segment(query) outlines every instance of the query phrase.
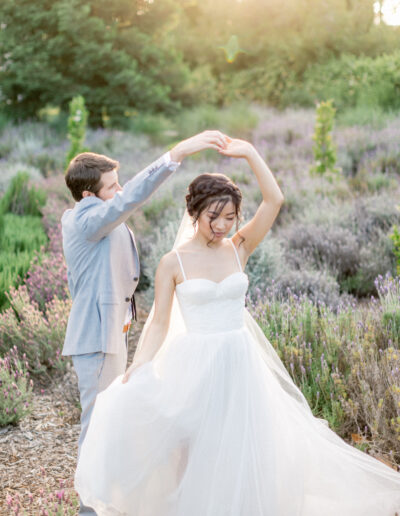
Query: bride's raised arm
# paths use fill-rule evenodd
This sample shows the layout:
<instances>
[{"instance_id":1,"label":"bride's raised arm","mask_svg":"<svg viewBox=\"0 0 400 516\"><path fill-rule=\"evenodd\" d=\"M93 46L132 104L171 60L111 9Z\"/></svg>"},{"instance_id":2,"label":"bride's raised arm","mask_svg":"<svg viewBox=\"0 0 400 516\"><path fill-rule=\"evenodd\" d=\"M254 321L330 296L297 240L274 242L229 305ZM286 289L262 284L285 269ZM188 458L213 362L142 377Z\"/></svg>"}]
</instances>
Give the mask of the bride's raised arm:
<instances>
[{"instance_id":1,"label":"bride's raised arm","mask_svg":"<svg viewBox=\"0 0 400 516\"><path fill-rule=\"evenodd\" d=\"M263 198L253 218L240 229L232 238L236 247L244 249L246 256L242 258L247 259L267 234L279 212L281 206L285 198L268 166L253 145L249 142L238 139L228 139L228 144L226 148L219 151L222 155L238 158L245 158L248 162L257 179ZM242 240L241 236L245 239L241 245L239 245Z\"/></svg>"},{"instance_id":2,"label":"bride's raised arm","mask_svg":"<svg viewBox=\"0 0 400 516\"><path fill-rule=\"evenodd\" d=\"M175 285L175 270L176 264L171 251L162 257L157 268L155 276L154 307L154 312L153 317L150 323L140 350L136 351L133 361L125 373L121 383L126 383L134 369L153 359L167 335L169 326Z\"/></svg>"}]
</instances>

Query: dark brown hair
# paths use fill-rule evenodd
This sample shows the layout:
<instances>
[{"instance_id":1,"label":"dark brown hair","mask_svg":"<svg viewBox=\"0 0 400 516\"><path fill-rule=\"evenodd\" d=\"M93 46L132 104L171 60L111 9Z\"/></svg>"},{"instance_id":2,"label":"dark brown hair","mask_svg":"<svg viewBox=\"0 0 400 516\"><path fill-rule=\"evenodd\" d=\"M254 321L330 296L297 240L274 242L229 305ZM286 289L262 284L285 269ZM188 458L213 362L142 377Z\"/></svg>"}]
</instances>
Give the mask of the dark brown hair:
<instances>
[{"instance_id":1,"label":"dark brown hair","mask_svg":"<svg viewBox=\"0 0 400 516\"><path fill-rule=\"evenodd\" d=\"M210 229L214 234L211 224L220 214L226 204L230 201L234 204L236 219L236 231L238 231L239 223L242 219L241 210L242 195L240 190L227 175L217 173L204 173L195 178L189 185L186 200L187 210L193 221L194 226L203 211L209 207L212 203L217 202L214 212L210 222ZM244 239L242 236L242 243Z\"/></svg>"},{"instance_id":2,"label":"dark brown hair","mask_svg":"<svg viewBox=\"0 0 400 516\"><path fill-rule=\"evenodd\" d=\"M92 192L97 195L102 186L101 177L103 173L111 171L115 169L119 170L119 162L112 159L104 155L88 152L77 154L70 162L66 172L65 179L67 185L76 201L82 200L82 192L86 190Z\"/></svg>"}]
</instances>

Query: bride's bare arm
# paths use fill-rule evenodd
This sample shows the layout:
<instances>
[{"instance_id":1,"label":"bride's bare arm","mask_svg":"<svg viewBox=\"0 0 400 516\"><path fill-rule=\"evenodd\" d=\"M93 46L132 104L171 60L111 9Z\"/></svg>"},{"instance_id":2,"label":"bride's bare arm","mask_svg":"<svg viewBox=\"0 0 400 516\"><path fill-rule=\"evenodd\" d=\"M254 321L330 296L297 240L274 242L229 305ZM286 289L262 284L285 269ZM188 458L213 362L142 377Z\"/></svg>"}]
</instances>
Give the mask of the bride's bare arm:
<instances>
[{"instance_id":1,"label":"bride's bare arm","mask_svg":"<svg viewBox=\"0 0 400 516\"><path fill-rule=\"evenodd\" d=\"M227 147L218 151L222 154L232 157L241 157L247 160L257 179L263 198L253 218L231 238L238 248L241 241L241 235L245 238L244 243L239 247L244 248L248 258L266 235L270 229L277 215L284 200L284 197L271 171L266 163L252 144L246 141L238 139L229 139Z\"/></svg>"},{"instance_id":2,"label":"bride's bare arm","mask_svg":"<svg viewBox=\"0 0 400 516\"><path fill-rule=\"evenodd\" d=\"M167 334L169 326L175 283L174 273L175 273L173 258L169 252L161 259L156 271L155 280L154 314L149 326L144 340L140 349L135 353L133 361L123 377L122 383L126 383L134 369L153 359L159 349Z\"/></svg>"}]
</instances>

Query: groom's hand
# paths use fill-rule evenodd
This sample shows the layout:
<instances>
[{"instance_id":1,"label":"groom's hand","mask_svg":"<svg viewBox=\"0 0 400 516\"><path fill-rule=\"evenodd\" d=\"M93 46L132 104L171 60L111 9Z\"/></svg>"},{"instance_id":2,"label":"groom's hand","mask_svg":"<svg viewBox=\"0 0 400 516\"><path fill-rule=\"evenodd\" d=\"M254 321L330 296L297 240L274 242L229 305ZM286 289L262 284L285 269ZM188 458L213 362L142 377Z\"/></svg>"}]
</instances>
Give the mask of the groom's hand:
<instances>
[{"instance_id":1,"label":"groom's hand","mask_svg":"<svg viewBox=\"0 0 400 516\"><path fill-rule=\"evenodd\" d=\"M214 149L218 151L226 148L229 138L221 132L216 130L207 130L194 136L180 142L170 150L171 161L181 162L186 157L200 151L207 149Z\"/></svg>"}]
</instances>

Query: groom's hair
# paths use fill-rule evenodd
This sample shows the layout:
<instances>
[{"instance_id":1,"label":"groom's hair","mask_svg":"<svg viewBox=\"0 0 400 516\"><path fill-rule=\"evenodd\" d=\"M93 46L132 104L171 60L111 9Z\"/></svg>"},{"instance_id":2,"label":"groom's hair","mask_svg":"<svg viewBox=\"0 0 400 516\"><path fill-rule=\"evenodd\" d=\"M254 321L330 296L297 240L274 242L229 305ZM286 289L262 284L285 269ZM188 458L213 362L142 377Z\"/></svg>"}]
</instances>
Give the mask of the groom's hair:
<instances>
[{"instance_id":1,"label":"groom's hair","mask_svg":"<svg viewBox=\"0 0 400 516\"><path fill-rule=\"evenodd\" d=\"M65 178L66 183L74 199L79 202L82 198L82 192L86 190L92 192L97 195L102 186L101 176L104 173L119 169L119 162L104 155L89 152L85 152L79 154L72 159L67 168Z\"/></svg>"}]
</instances>

